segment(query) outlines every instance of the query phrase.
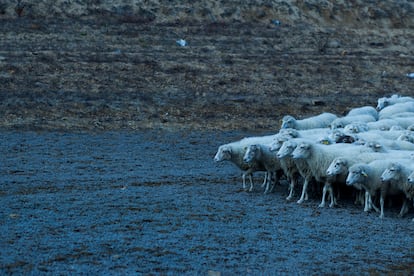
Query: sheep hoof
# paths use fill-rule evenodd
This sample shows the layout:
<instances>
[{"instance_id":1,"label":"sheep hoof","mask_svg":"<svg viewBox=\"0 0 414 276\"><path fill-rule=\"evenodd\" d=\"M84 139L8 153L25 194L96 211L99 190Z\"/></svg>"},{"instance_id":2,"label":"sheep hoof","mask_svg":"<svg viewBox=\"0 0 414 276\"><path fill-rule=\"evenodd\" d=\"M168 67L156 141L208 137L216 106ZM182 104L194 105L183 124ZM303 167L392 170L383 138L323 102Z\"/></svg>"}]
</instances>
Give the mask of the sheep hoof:
<instances>
[{"instance_id":1,"label":"sheep hoof","mask_svg":"<svg viewBox=\"0 0 414 276\"><path fill-rule=\"evenodd\" d=\"M318 207L320 208L324 208L325 207L325 203L321 203L321 205L320 203Z\"/></svg>"},{"instance_id":2,"label":"sheep hoof","mask_svg":"<svg viewBox=\"0 0 414 276\"><path fill-rule=\"evenodd\" d=\"M289 196L285 199L288 201L289 201L293 198L290 196Z\"/></svg>"},{"instance_id":3,"label":"sheep hoof","mask_svg":"<svg viewBox=\"0 0 414 276\"><path fill-rule=\"evenodd\" d=\"M297 202L297 204L302 204L303 203L303 199L299 199Z\"/></svg>"}]
</instances>

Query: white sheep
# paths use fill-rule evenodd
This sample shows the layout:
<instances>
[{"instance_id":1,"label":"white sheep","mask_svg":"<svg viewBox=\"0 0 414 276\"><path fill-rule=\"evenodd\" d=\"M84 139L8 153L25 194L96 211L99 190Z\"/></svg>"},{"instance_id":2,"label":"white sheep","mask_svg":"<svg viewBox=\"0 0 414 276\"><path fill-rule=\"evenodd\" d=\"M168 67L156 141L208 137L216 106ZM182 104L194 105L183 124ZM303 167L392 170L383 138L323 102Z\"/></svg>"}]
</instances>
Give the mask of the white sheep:
<instances>
[{"instance_id":1,"label":"white sheep","mask_svg":"<svg viewBox=\"0 0 414 276\"><path fill-rule=\"evenodd\" d=\"M281 129L287 128L292 128L300 130L308 129L321 128L327 128L332 121L338 117L334 114L326 112L318 115L307 118L306 118L299 120L300 119L295 119L293 116L287 115L283 117L282 122Z\"/></svg>"},{"instance_id":2,"label":"white sheep","mask_svg":"<svg viewBox=\"0 0 414 276\"><path fill-rule=\"evenodd\" d=\"M270 150L270 146L261 144L254 144L248 146L243 159L246 164L253 165L259 163L263 165L267 172L265 178L264 183L266 187L264 193L272 192L273 188L272 176L275 176L275 182L277 183L281 175L282 168L279 160L276 156L276 153Z\"/></svg>"},{"instance_id":3,"label":"white sheep","mask_svg":"<svg viewBox=\"0 0 414 276\"><path fill-rule=\"evenodd\" d=\"M363 152L372 152L372 150L367 147L358 146L350 144L335 144L327 146L309 142L303 142L298 145L292 154L293 159L305 159L314 177L317 181L325 183L323 190L322 202L318 207L324 207L326 194L328 191L331 199L329 207L334 207L336 199L335 199L331 183L337 179L330 179L326 172L326 171L333 160L340 155L349 154L357 155Z\"/></svg>"},{"instance_id":4,"label":"white sheep","mask_svg":"<svg viewBox=\"0 0 414 276\"><path fill-rule=\"evenodd\" d=\"M328 135L328 139L332 141L332 143L353 143L356 141L356 137L355 134L351 133L347 133L342 129L334 129L336 130L332 130L332 132Z\"/></svg>"},{"instance_id":5,"label":"white sheep","mask_svg":"<svg viewBox=\"0 0 414 276\"><path fill-rule=\"evenodd\" d=\"M398 136L397 140L402 141L411 142L409 143L414 143L414 133L410 131L408 131L403 133L399 136Z\"/></svg>"},{"instance_id":6,"label":"white sheep","mask_svg":"<svg viewBox=\"0 0 414 276\"><path fill-rule=\"evenodd\" d=\"M386 107L379 111L379 119L389 118L394 117L392 118L396 118L395 115L399 113L406 112L414 112L414 101L407 101L409 102L398 103Z\"/></svg>"},{"instance_id":7,"label":"white sheep","mask_svg":"<svg viewBox=\"0 0 414 276\"><path fill-rule=\"evenodd\" d=\"M392 162L381 175L381 179L384 183L381 188L381 195L380 202L382 211L386 194L396 194L400 192L403 192L405 196L403 205L399 214L400 217L404 216L408 211L408 199L413 199L414 195L414 191L413 186L409 182L409 176L414 170L414 165L411 160L407 160L407 162Z\"/></svg>"},{"instance_id":8,"label":"white sheep","mask_svg":"<svg viewBox=\"0 0 414 276\"><path fill-rule=\"evenodd\" d=\"M407 133L407 131L405 130L377 130L369 130L369 131L353 134L353 136L356 140L367 141L372 141L382 139L396 140L403 134Z\"/></svg>"},{"instance_id":9,"label":"white sheep","mask_svg":"<svg viewBox=\"0 0 414 276\"><path fill-rule=\"evenodd\" d=\"M365 132L369 130L370 129L368 125L368 123L360 122L353 122L355 123L351 123L345 126L343 130L344 130L345 133L356 133ZM377 123L375 122L370 122L373 123Z\"/></svg>"},{"instance_id":10,"label":"white sheep","mask_svg":"<svg viewBox=\"0 0 414 276\"><path fill-rule=\"evenodd\" d=\"M399 103L404 103L410 101L414 101L414 98L410 97L403 97L395 94L390 97L383 97L378 99L376 109L379 111L385 108L385 107Z\"/></svg>"},{"instance_id":11,"label":"white sheep","mask_svg":"<svg viewBox=\"0 0 414 276\"><path fill-rule=\"evenodd\" d=\"M299 204L308 199L307 188L309 184L313 178L312 172L307 164L306 160L299 159L295 160L290 156L300 142L309 141L300 137L295 139L290 139L284 142L277 153L277 157L280 159L282 164L286 164L286 170L292 170L285 172L289 176L290 180L289 193L287 200L291 200L293 196L295 187L297 183L298 177L297 172L304 180L304 181L300 198L297 202Z\"/></svg>"},{"instance_id":12,"label":"white sheep","mask_svg":"<svg viewBox=\"0 0 414 276\"><path fill-rule=\"evenodd\" d=\"M386 139L382 138L382 139L373 140L369 140L365 141L359 140L359 143L364 144L372 149L377 152L388 152L391 150L395 150L414 151L414 145L413 143L401 140L394 140Z\"/></svg>"},{"instance_id":13,"label":"white sheep","mask_svg":"<svg viewBox=\"0 0 414 276\"><path fill-rule=\"evenodd\" d=\"M357 107L352 109L348 112L346 116L366 115L370 115L371 116L376 120L378 120L378 112L374 107L370 106L364 106L362 107Z\"/></svg>"},{"instance_id":14,"label":"white sheep","mask_svg":"<svg viewBox=\"0 0 414 276\"><path fill-rule=\"evenodd\" d=\"M392 117L391 119L397 122L397 126L399 126L404 129L408 129L414 122L414 117L407 117L403 116L405 117Z\"/></svg>"},{"instance_id":15,"label":"white sheep","mask_svg":"<svg viewBox=\"0 0 414 276\"><path fill-rule=\"evenodd\" d=\"M406 194L409 195L410 198L413 199L414 193L414 171L413 169L407 178ZM412 221L414 222L414 217Z\"/></svg>"},{"instance_id":16,"label":"white sheep","mask_svg":"<svg viewBox=\"0 0 414 276\"><path fill-rule=\"evenodd\" d=\"M281 133L285 134L284 137L291 138L304 138L315 141L322 144L327 144L336 143L331 138L330 139L332 130L328 128L318 128L312 129L298 130L289 128L287 129L281 129L279 133ZM280 147L286 139L274 142L274 147L280 148ZM278 139L281 137L277 138Z\"/></svg>"},{"instance_id":17,"label":"white sheep","mask_svg":"<svg viewBox=\"0 0 414 276\"><path fill-rule=\"evenodd\" d=\"M252 176L253 172L260 171L266 171L262 164L257 163L255 164L246 164L243 160L244 155L247 148L250 144L263 143L270 143L277 137L277 133L276 135L270 135L259 137L249 137L241 139L241 140L226 144L220 146L214 158L214 162L230 161L243 171L242 175L243 187L246 190L246 176L248 177L250 182L250 186L249 191L253 191L253 181Z\"/></svg>"},{"instance_id":18,"label":"white sheep","mask_svg":"<svg viewBox=\"0 0 414 276\"><path fill-rule=\"evenodd\" d=\"M344 131L350 133L357 133L364 132L372 130L379 130L383 131L394 130L408 130L413 125L414 121L414 117L393 117L391 118L387 118L376 121L368 122L356 122L348 124L344 127Z\"/></svg>"},{"instance_id":19,"label":"white sheep","mask_svg":"<svg viewBox=\"0 0 414 276\"><path fill-rule=\"evenodd\" d=\"M402 112L394 114L389 118L413 118L414 116L414 112Z\"/></svg>"},{"instance_id":20,"label":"white sheep","mask_svg":"<svg viewBox=\"0 0 414 276\"><path fill-rule=\"evenodd\" d=\"M338 118L332 121L331 125L330 123L330 128L332 129L343 128L348 125L354 123L363 123L374 122L377 120L373 116L364 114L365 115L360 115L346 116Z\"/></svg>"},{"instance_id":21,"label":"white sheep","mask_svg":"<svg viewBox=\"0 0 414 276\"><path fill-rule=\"evenodd\" d=\"M393 162L400 161L393 159L382 159L380 160L375 160L369 163L359 163L355 164L349 168L349 172L346 180L346 184L350 186L354 186L361 187L366 191L366 202L364 211L369 211L366 206L373 206L377 212L378 210L372 202L372 199L381 188L384 185L382 179L381 181L381 176L385 169ZM383 207L380 214L380 218L384 217Z\"/></svg>"},{"instance_id":22,"label":"white sheep","mask_svg":"<svg viewBox=\"0 0 414 276\"><path fill-rule=\"evenodd\" d=\"M395 158L411 158L411 152L398 152L394 151L389 153L371 152L364 152L360 154L354 155L353 154L349 155L344 154L339 156L335 158L329 166L326 172L327 175L332 178L336 178L337 180L341 181L341 183L345 183L349 168L355 164L360 163L367 163L371 162L375 160L391 158L389 157ZM364 210L368 210L372 208L366 200L364 203ZM361 190L361 186L357 185L353 186L359 191ZM355 202L359 201L359 195L357 192L357 197ZM343 182L342 181L345 179L345 181Z\"/></svg>"}]
</instances>

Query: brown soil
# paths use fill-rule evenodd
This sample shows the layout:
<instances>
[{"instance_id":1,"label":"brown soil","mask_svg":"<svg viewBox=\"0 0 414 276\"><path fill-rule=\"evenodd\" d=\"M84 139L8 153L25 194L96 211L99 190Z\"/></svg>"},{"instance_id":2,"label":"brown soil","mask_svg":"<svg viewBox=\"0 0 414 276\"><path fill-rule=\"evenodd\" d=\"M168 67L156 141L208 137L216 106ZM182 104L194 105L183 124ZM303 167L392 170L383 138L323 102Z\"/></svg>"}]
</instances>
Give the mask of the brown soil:
<instances>
[{"instance_id":1,"label":"brown soil","mask_svg":"<svg viewBox=\"0 0 414 276\"><path fill-rule=\"evenodd\" d=\"M375 105L377 98L394 93L413 96L413 80L405 75L413 70L414 10L412 3L384 4L377 6L373 3L334 4L328 1L318 5L310 1L299 1L295 4L277 3L267 5L258 0L254 5L236 1L223 3L213 2L203 7L202 3L189 8L186 2L177 6L156 4L117 6L110 1L99 1L83 6L74 1L60 1L47 5L48 1L39 1L38 5L25 3L18 14L15 4L0 4L0 42L2 46L0 53L0 126L7 129L125 129L164 128L276 130L283 115L288 114L304 117L326 111L342 114L354 106ZM185 39L189 45L183 48L175 42L179 39ZM273 22L280 19L280 26Z\"/></svg>"}]
</instances>

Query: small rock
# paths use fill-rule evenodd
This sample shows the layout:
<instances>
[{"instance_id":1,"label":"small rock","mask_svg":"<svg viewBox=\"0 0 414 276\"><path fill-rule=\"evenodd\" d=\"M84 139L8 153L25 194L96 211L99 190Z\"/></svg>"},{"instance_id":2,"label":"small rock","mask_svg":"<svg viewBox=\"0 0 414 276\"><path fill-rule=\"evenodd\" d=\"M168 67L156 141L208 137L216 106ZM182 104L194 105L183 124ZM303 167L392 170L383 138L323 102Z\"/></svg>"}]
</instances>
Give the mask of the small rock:
<instances>
[{"instance_id":1,"label":"small rock","mask_svg":"<svg viewBox=\"0 0 414 276\"><path fill-rule=\"evenodd\" d=\"M339 48L341 47L341 43L337 40L333 39L335 40L331 40L327 42L326 46L329 48Z\"/></svg>"},{"instance_id":2,"label":"small rock","mask_svg":"<svg viewBox=\"0 0 414 276\"><path fill-rule=\"evenodd\" d=\"M281 25L281 21L273 19L272 21L271 19L271 23L277 26Z\"/></svg>"},{"instance_id":3,"label":"small rock","mask_svg":"<svg viewBox=\"0 0 414 276\"><path fill-rule=\"evenodd\" d=\"M180 39L175 42L180 46L184 47L188 45L187 44L186 40L182 39Z\"/></svg>"},{"instance_id":4,"label":"small rock","mask_svg":"<svg viewBox=\"0 0 414 276\"><path fill-rule=\"evenodd\" d=\"M413 73L409 73L405 75L409 78L410 78L414 79L414 72Z\"/></svg>"}]
</instances>

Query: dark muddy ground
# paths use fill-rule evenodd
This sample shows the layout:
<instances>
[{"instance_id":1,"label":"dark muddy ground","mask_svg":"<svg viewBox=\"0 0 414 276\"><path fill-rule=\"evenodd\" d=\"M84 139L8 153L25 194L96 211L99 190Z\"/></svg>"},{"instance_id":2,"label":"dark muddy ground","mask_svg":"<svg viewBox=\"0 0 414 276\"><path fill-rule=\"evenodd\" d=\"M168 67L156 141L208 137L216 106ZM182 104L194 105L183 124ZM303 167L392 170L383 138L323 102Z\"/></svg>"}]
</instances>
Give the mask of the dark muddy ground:
<instances>
[{"instance_id":1,"label":"dark muddy ground","mask_svg":"<svg viewBox=\"0 0 414 276\"><path fill-rule=\"evenodd\" d=\"M365 214L361 208L344 199L338 208L317 208L319 198L314 198L302 205L285 202L286 186L278 186L273 194L263 195L259 186L251 193L242 191L239 171L228 163L214 164L212 159L219 144L238 139L252 133L228 132L172 132L164 131L87 133L2 131L0 153L1 158L0 171L1 193L0 274L72 274L76 273L99 274L214 274L330 274L413 273L414 244L412 210L406 218L397 218L398 210L387 208L385 219L380 220L375 213ZM262 177L257 175L256 182Z\"/></svg>"}]
</instances>

